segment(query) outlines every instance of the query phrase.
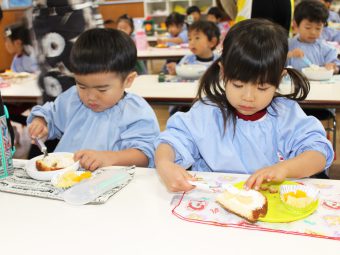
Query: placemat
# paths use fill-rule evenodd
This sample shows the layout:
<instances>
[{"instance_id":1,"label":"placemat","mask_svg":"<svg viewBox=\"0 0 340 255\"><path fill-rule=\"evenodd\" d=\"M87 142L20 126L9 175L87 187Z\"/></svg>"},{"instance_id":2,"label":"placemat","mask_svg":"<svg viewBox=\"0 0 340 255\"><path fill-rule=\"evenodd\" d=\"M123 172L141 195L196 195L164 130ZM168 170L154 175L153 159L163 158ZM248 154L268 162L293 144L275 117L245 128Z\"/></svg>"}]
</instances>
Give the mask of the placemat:
<instances>
[{"instance_id":1,"label":"placemat","mask_svg":"<svg viewBox=\"0 0 340 255\"><path fill-rule=\"evenodd\" d=\"M50 181L43 181L35 180L28 176L26 172L24 167L15 167L13 175L0 180L0 191L22 195L59 200L63 200L60 195L63 191L53 186ZM130 179L125 183L103 194L90 203L88 204L103 204L112 196L127 185L134 177L134 171L129 171ZM97 170L99 174L101 171L106 171L104 170Z\"/></svg>"},{"instance_id":2,"label":"placemat","mask_svg":"<svg viewBox=\"0 0 340 255\"><path fill-rule=\"evenodd\" d=\"M324 180L316 179L303 179L296 181L302 184L307 184L315 187L320 190L319 205L318 209L312 214L305 218L297 221L286 223L279 223L257 222L252 224L241 218L223 209L220 205L215 202L215 198L220 190L217 188L226 183L233 184L246 180L244 176L237 177L237 175L219 174L215 174L214 177L207 177L200 173L199 176L216 188L216 193L203 191L196 189L190 192L174 196L172 202L173 208L172 213L179 218L183 220L198 223L226 227L232 227L253 230L257 230L307 236L337 240L340 241L340 182L336 185L332 182L328 182Z\"/></svg>"}]
</instances>

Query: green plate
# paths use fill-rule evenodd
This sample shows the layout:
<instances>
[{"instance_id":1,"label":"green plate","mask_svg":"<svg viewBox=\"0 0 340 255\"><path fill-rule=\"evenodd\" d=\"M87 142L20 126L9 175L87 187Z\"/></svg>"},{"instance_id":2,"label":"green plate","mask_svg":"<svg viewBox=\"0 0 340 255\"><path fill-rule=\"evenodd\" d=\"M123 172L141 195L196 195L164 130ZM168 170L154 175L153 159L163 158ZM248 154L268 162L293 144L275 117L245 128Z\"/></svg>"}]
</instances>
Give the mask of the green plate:
<instances>
[{"instance_id":1,"label":"green plate","mask_svg":"<svg viewBox=\"0 0 340 255\"><path fill-rule=\"evenodd\" d=\"M259 191L266 196L268 203L268 209L267 213L265 217L259 217L259 221L275 223L279 223L290 222L298 220L305 218L314 212L318 207L318 200L310 205L306 210L292 210L282 202L280 197L280 193L273 193L273 194L268 191ZM285 181L278 184L270 183L270 185L277 186L278 190L280 185L298 185L298 183L290 181ZM242 189L245 182L240 182L234 185L234 186L240 189Z\"/></svg>"}]
</instances>

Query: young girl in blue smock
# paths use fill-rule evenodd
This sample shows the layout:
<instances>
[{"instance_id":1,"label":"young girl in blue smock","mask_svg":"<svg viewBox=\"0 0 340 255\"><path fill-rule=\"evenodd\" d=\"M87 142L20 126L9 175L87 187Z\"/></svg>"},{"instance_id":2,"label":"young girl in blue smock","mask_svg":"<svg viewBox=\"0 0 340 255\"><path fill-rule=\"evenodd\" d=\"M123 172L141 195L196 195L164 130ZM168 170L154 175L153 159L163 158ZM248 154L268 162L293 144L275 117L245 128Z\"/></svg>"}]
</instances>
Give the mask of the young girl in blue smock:
<instances>
[{"instance_id":1,"label":"young girl in blue smock","mask_svg":"<svg viewBox=\"0 0 340 255\"><path fill-rule=\"evenodd\" d=\"M244 187L258 189L262 182L275 181L282 181L287 178L300 178L307 177L322 171L330 166L334 155L332 147L326 137L324 128L316 118L306 115L296 101L305 99L309 91L309 83L297 70L285 68L288 49L287 35L284 29L270 21L258 19L249 19L241 22L232 27L225 38L221 57L212 64L200 81L197 100L188 113L182 113L178 112L169 119L165 131L161 133L156 142L155 164L160 176L169 190L174 191L186 191L195 188L187 182L195 178L185 169L197 171L222 172L245 174L251 174ZM278 89L282 78L287 73L292 81L292 94L281 95Z\"/></svg>"},{"instance_id":2,"label":"young girl in blue smock","mask_svg":"<svg viewBox=\"0 0 340 255\"><path fill-rule=\"evenodd\" d=\"M33 73L38 71L39 69L35 54L32 46L31 45L31 40L30 36L29 31L24 24L20 22L7 27L5 30L5 46L8 52L9 53L14 55L11 65L11 70L15 72L26 72Z\"/></svg>"}]
</instances>

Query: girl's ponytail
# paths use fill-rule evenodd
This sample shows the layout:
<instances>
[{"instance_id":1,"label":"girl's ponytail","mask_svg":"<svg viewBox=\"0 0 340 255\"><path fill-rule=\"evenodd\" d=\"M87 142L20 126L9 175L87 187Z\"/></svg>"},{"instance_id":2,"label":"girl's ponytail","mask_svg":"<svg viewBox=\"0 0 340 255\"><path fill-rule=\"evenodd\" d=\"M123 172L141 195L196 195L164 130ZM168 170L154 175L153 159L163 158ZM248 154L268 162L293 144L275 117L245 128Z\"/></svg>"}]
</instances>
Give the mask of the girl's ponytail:
<instances>
[{"instance_id":1,"label":"girl's ponytail","mask_svg":"<svg viewBox=\"0 0 340 255\"><path fill-rule=\"evenodd\" d=\"M279 96L283 96L296 101L300 101L304 100L307 96L310 90L310 84L308 80L302 73L295 69L291 68L285 68L285 71L286 69L288 75L289 75L292 82L292 86L294 86L293 92L289 94L281 95Z\"/></svg>"}]
</instances>

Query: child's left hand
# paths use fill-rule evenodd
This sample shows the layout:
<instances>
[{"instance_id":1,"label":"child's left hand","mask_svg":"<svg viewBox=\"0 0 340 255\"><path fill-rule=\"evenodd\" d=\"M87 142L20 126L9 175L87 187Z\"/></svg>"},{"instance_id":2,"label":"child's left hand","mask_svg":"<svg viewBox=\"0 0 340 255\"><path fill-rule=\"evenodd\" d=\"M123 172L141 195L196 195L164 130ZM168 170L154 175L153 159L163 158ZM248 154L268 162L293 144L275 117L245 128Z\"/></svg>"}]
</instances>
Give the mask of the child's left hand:
<instances>
[{"instance_id":1,"label":"child's left hand","mask_svg":"<svg viewBox=\"0 0 340 255\"><path fill-rule=\"evenodd\" d=\"M81 167L87 170L93 171L97 169L98 168L111 165L110 162L110 156L105 154L108 153L104 151L86 150L79 150L81 151L77 151L74 155L74 160L77 161L79 160L80 164Z\"/></svg>"},{"instance_id":2,"label":"child's left hand","mask_svg":"<svg viewBox=\"0 0 340 255\"><path fill-rule=\"evenodd\" d=\"M272 166L263 168L257 171L250 176L246 182L244 186L246 190L254 188L255 190L259 190L262 183L264 182L268 182L272 181L277 182L281 182L285 180L287 176L287 170L283 167L280 165L274 165Z\"/></svg>"}]
</instances>

